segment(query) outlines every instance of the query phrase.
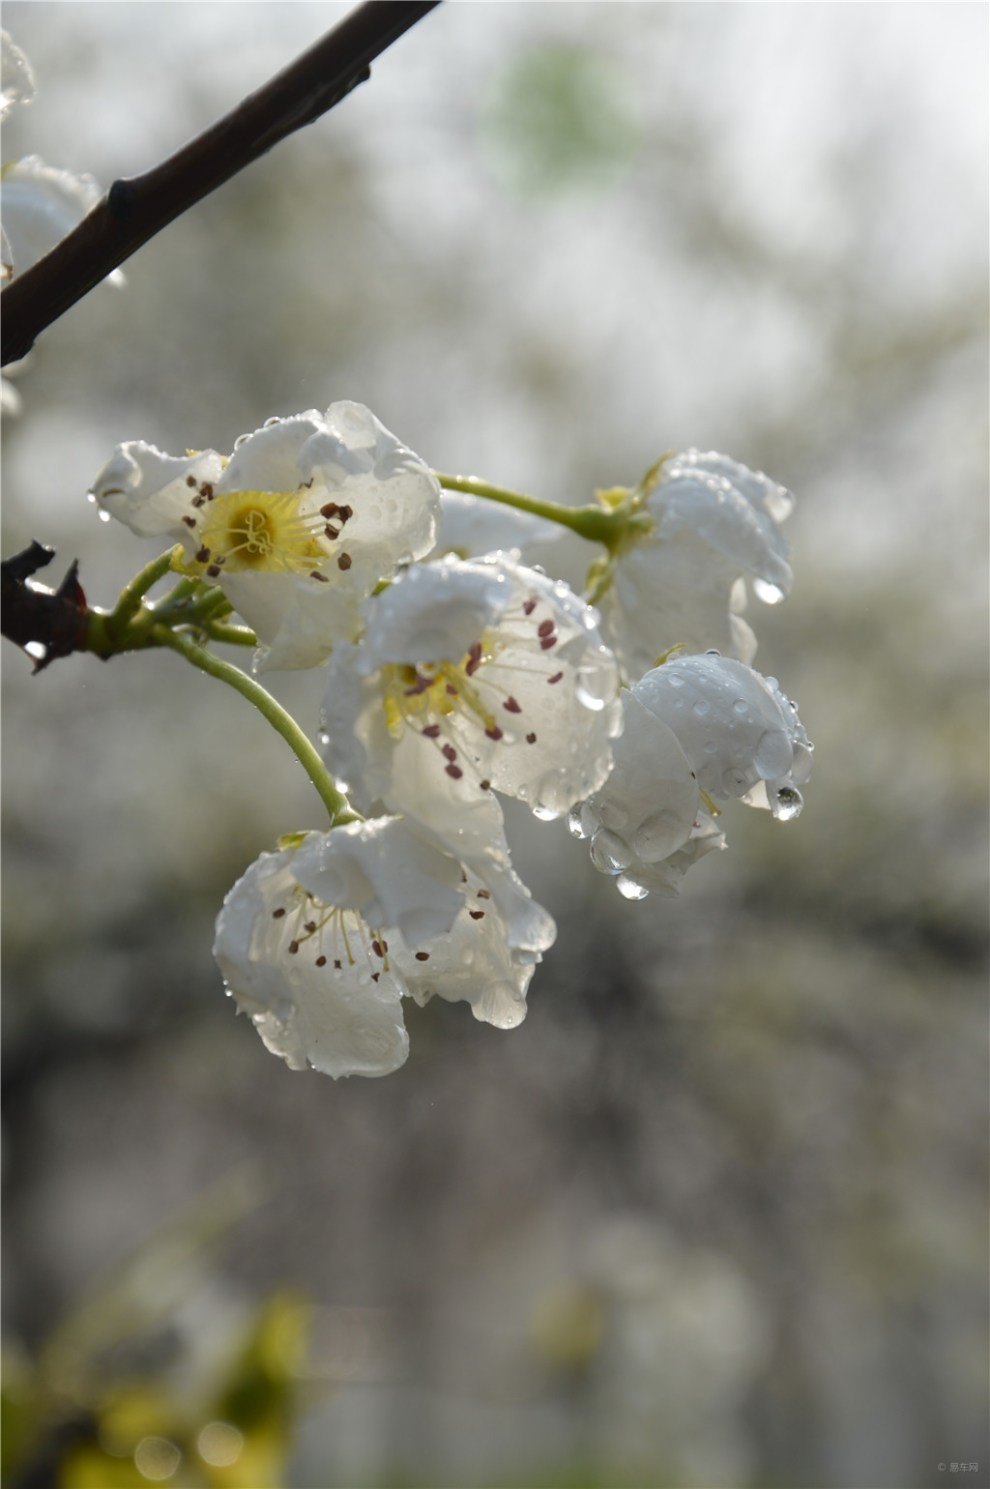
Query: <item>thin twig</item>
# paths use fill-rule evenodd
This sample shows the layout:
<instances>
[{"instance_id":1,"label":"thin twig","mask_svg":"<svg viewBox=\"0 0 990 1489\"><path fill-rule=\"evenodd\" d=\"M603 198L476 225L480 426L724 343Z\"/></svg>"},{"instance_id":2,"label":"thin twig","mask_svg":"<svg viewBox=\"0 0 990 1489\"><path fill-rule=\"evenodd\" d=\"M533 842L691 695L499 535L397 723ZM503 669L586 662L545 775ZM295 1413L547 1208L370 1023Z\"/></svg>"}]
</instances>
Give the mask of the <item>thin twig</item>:
<instances>
[{"instance_id":1,"label":"thin twig","mask_svg":"<svg viewBox=\"0 0 990 1489\"><path fill-rule=\"evenodd\" d=\"M38 335L164 227L294 131L318 118L370 75L369 63L438 4L440 0L367 0L313 46L217 122L164 162L139 176L118 180L75 230L32 267L16 277L2 293L2 365L26 355Z\"/></svg>"}]
</instances>

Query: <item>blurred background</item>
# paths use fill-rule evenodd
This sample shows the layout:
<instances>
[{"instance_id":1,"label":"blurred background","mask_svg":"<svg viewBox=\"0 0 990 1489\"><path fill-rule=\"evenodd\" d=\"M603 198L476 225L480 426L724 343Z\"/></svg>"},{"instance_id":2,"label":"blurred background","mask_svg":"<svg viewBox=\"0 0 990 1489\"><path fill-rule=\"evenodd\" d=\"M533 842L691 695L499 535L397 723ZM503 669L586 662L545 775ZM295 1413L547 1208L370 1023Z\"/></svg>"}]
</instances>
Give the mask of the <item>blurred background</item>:
<instances>
[{"instance_id":1,"label":"blurred background","mask_svg":"<svg viewBox=\"0 0 990 1489\"><path fill-rule=\"evenodd\" d=\"M5 1484L114 1487L153 1482L303 1489L867 1489L988 1482L986 1310L987 10L981 5L455 3L434 11L386 53L353 96L176 222L45 334L17 379L22 411L4 422L4 555L36 538L57 548L53 581L77 555L90 602L107 604L154 549L98 519L84 492L119 440L222 449L270 416L357 398L432 464L566 502L639 477L665 448L713 447L767 472L799 496L788 530L797 585L787 604L753 614L760 670L780 677L818 748L804 816L791 826L741 808L725 815L730 849L693 869L680 900L623 901L564 828L509 813L518 871L559 921L559 941L533 980L527 1022L509 1034L475 1023L466 1005L409 1008L409 1064L382 1082L291 1073L235 1014L210 955L213 920L226 889L281 832L321 824L317 799L281 744L243 702L169 656L66 660L37 676L8 642L4 658ZM333 4L9 3L3 23L34 64L39 96L7 123L3 159L33 153L107 183L154 165L310 44L345 12ZM320 677L270 674L273 691L315 728ZM592 554L562 547L558 561L577 577Z\"/></svg>"}]
</instances>

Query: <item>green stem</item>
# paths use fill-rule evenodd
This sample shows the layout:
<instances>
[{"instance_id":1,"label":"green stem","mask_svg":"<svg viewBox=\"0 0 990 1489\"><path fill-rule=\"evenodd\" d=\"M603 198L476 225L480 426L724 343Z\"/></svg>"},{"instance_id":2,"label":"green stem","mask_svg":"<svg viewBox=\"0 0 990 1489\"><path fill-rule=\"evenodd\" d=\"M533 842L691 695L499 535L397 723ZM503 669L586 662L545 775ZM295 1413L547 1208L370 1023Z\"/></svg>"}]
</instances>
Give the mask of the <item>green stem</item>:
<instances>
[{"instance_id":1,"label":"green stem","mask_svg":"<svg viewBox=\"0 0 990 1489\"><path fill-rule=\"evenodd\" d=\"M255 706L290 747L309 777L327 809L333 826L362 819L352 810L346 796L335 787L316 749L289 713L262 687L239 668L219 658L190 639L164 625L154 625L148 638L152 644L171 648L205 673L228 684Z\"/></svg>"},{"instance_id":2,"label":"green stem","mask_svg":"<svg viewBox=\"0 0 990 1489\"><path fill-rule=\"evenodd\" d=\"M159 555L142 569L122 590L113 611L108 619L115 625L123 627L138 609L145 594L155 583L169 573L172 566L173 548Z\"/></svg>"},{"instance_id":3,"label":"green stem","mask_svg":"<svg viewBox=\"0 0 990 1489\"><path fill-rule=\"evenodd\" d=\"M235 625L227 625L222 622L210 620L205 627L210 640L217 641L225 644L254 647L258 644L256 634L247 627Z\"/></svg>"},{"instance_id":4,"label":"green stem","mask_svg":"<svg viewBox=\"0 0 990 1489\"><path fill-rule=\"evenodd\" d=\"M444 489L460 492L507 505L566 527L588 541L604 544L609 550L616 546L628 525L627 514L607 510L595 504L574 507L558 503L543 501L505 488L499 487L475 477L452 475L435 471L433 475Z\"/></svg>"}]
</instances>

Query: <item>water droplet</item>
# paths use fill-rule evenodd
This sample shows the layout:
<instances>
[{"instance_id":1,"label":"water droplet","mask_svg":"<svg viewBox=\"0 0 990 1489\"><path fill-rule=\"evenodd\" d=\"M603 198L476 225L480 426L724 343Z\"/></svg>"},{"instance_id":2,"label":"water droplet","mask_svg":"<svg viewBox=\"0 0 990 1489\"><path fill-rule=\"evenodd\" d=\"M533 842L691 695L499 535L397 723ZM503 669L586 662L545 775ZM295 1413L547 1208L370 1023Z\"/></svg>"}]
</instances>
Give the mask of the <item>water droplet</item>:
<instances>
[{"instance_id":1,"label":"water droplet","mask_svg":"<svg viewBox=\"0 0 990 1489\"><path fill-rule=\"evenodd\" d=\"M704 716L710 712L710 704L704 700L698 700L693 705L693 712L699 716Z\"/></svg>"},{"instance_id":2,"label":"water droplet","mask_svg":"<svg viewBox=\"0 0 990 1489\"><path fill-rule=\"evenodd\" d=\"M568 830L573 837L580 840L589 838L595 829L594 825L586 824L586 804L582 803L572 808L567 817Z\"/></svg>"},{"instance_id":3,"label":"water droplet","mask_svg":"<svg viewBox=\"0 0 990 1489\"><path fill-rule=\"evenodd\" d=\"M599 829L595 834L591 843L590 856L593 864L601 872L612 875L619 874L629 866L633 856L622 838L606 829Z\"/></svg>"},{"instance_id":4,"label":"water droplet","mask_svg":"<svg viewBox=\"0 0 990 1489\"><path fill-rule=\"evenodd\" d=\"M803 806L803 797L797 788L789 786L780 788L770 796L770 802L772 813L777 820L788 821L796 819L801 813Z\"/></svg>"},{"instance_id":5,"label":"water droplet","mask_svg":"<svg viewBox=\"0 0 990 1489\"><path fill-rule=\"evenodd\" d=\"M623 873L616 880L616 886L623 897L631 901L638 901L646 898L650 892L648 888L627 874Z\"/></svg>"},{"instance_id":6,"label":"water droplet","mask_svg":"<svg viewBox=\"0 0 990 1489\"><path fill-rule=\"evenodd\" d=\"M672 672L667 679L669 686L673 688L679 688L684 687L685 679L677 674Z\"/></svg>"},{"instance_id":7,"label":"water droplet","mask_svg":"<svg viewBox=\"0 0 990 1489\"><path fill-rule=\"evenodd\" d=\"M741 717L747 717L749 713L749 704L743 699L737 699L732 703L733 711Z\"/></svg>"},{"instance_id":8,"label":"water droplet","mask_svg":"<svg viewBox=\"0 0 990 1489\"><path fill-rule=\"evenodd\" d=\"M99 520L105 523L110 521L110 513L105 510L101 509L98 514Z\"/></svg>"},{"instance_id":9,"label":"water droplet","mask_svg":"<svg viewBox=\"0 0 990 1489\"><path fill-rule=\"evenodd\" d=\"M721 652L716 648L712 648L707 650L704 654L711 657L721 657Z\"/></svg>"},{"instance_id":10,"label":"water droplet","mask_svg":"<svg viewBox=\"0 0 990 1489\"><path fill-rule=\"evenodd\" d=\"M542 801L538 801L532 808L533 814L538 820L545 821L552 821L557 819L561 814L559 810Z\"/></svg>"},{"instance_id":11,"label":"water droplet","mask_svg":"<svg viewBox=\"0 0 990 1489\"><path fill-rule=\"evenodd\" d=\"M754 578L753 583L753 589L758 598L767 604L772 605L780 603L785 597L785 592L778 586L760 578Z\"/></svg>"}]
</instances>

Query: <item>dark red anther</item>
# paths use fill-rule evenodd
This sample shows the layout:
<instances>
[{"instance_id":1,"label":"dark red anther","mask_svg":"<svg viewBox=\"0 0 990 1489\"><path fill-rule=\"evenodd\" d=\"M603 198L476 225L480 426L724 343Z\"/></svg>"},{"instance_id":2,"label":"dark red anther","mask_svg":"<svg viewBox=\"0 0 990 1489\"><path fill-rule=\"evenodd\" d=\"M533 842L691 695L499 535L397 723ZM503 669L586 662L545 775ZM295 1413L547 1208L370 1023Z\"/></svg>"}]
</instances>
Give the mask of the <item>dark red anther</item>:
<instances>
[{"instance_id":1,"label":"dark red anther","mask_svg":"<svg viewBox=\"0 0 990 1489\"><path fill-rule=\"evenodd\" d=\"M522 710L520 705L514 696L510 695L503 703L505 710L514 714L520 714Z\"/></svg>"}]
</instances>

